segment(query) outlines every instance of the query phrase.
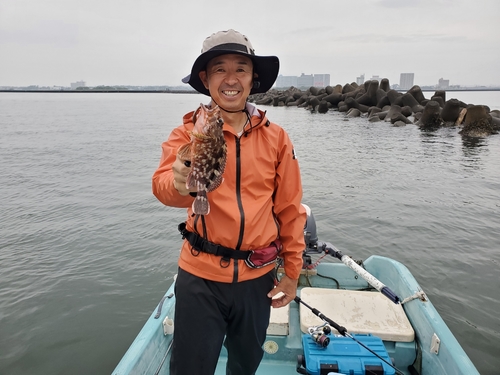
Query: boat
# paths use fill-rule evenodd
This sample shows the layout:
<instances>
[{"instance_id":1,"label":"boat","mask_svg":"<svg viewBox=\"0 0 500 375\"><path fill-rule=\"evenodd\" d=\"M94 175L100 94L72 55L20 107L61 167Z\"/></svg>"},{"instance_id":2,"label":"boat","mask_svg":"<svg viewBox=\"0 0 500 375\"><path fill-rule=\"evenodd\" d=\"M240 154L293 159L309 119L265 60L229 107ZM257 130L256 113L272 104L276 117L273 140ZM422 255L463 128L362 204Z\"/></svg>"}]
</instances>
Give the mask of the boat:
<instances>
[{"instance_id":1,"label":"boat","mask_svg":"<svg viewBox=\"0 0 500 375\"><path fill-rule=\"evenodd\" d=\"M304 253L304 266L299 280L296 299L284 308L272 309L266 340L263 346L264 355L256 375L308 374L313 375L403 374L408 375L474 375L479 373L408 268L400 262L387 257L372 255L362 262L344 255L329 243L317 240L314 216L306 205L308 213L307 223L304 231L306 246ZM174 282L166 292L137 336L112 373L114 375L137 375L141 374L168 375L170 354L175 323L174 307L175 303ZM222 347L215 375L226 374L225 368L227 353ZM342 262L326 262L321 260L327 255L332 255ZM283 269L277 268L278 277Z\"/></svg>"}]
</instances>

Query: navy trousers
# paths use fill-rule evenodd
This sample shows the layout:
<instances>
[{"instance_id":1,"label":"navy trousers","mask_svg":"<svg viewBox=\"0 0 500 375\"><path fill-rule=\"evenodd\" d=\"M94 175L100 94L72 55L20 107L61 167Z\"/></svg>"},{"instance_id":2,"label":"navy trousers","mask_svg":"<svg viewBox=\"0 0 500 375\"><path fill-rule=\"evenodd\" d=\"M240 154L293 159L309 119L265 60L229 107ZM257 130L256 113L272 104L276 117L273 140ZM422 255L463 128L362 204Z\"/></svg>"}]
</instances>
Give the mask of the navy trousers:
<instances>
[{"instance_id":1,"label":"navy trousers","mask_svg":"<svg viewBox=\"0 0 500 375\"><path fill-rule=\"evenodd\" d=\"M206 280L195 276L179 268L175 289L176 302L175 311L175 325L170 365L170 375L214 375L222 345L224 344L228 353L226 375L254 375L263 356L262 346L266 337L266 331L269 323L271 299L266 295L274 286L275 271L256 279L237 283L223 283Z\"/></svg>"}]
</instances>

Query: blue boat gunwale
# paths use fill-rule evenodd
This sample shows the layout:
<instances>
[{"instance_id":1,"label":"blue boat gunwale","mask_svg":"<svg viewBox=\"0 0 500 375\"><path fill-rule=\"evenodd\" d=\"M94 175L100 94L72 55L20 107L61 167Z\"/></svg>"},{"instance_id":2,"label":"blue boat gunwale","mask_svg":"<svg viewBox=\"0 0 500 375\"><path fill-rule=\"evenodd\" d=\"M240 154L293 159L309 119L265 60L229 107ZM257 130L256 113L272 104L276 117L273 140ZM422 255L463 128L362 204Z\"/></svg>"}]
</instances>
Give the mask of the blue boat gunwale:
<instances>
[{"instance_id":1,"label":"blue boat gunwale","mask_svg":"<svg viewBox=\"0 0 500 375\"><path fill-rule=\"evenodd\" d=\"M426 301L415 299L403 305L404 310L414 329L420 350L422 374L448 374L479 375L478 371L461 346L458 341L435 308L430 299L426 297ZM389 286L403 299L423 290L405 265L391 258L373 255L364 262L366 269L385 284ZM432 350L432 339L435 334L440 340L439 353L435 354ZM428 368L432 368L432 372L428 372Z\"/></svg>"}]
</instances>

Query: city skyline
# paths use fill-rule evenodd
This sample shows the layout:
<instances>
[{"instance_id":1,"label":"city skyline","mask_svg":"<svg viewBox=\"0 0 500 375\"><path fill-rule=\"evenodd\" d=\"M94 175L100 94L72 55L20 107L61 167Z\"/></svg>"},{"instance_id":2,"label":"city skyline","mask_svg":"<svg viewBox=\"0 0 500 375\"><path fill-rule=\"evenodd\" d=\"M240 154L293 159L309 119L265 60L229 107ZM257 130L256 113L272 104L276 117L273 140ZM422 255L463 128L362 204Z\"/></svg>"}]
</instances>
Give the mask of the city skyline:
<instances>
[{"instance_id":1,"label":"city skyline","mask_svg":"<svg viewBox=\"0 0 500 375\"><path fill-rule=\"evenodd\" d=\"M338 84L344 85L354 83L361 84L369 80L375 79L379 80L389 78L376 75L370 76L365 74L361 74L351 81L342 83L338 82L333 82L330 75L325 73L315 73L296 75L290 75L286 76L280 73L273 87L277 88L293 86L302 87L310 86L325 87L329 85L334 87ZM462 85L458 83L454 83L442 77L431 84L421 84L416 81L414 73L400 73L400 78L396 81L388 80L391 87L396 85L400 89L408 89L415 85L423 87L448 88L485 88L483 87L499 88L500 85L489 84L479 85ZM173 85L162 84L146 85L112 84L103 84L89 85L83 80L72 82L65 85L2 85L0 81L0 89L19 88L35 87L76 89L78 87L99 87L103 86L116 87L167 87L184 88L188 90L192 88L190 86L181 84ZM298 85L297 82L291 82L290 78L298 78L302 78L305 84ZM408 84L402 85L403 76L411 75L411 79ZM321 80L322 85L320 85L318 79ZM292 84L279 84L283 82ZM316 77L316 82L311 81Z\"/></svg>"},{"instance_id":2,"label":"city skyline","mask_svg":"<svg viewBox=\"0 0 500 375\"><path fill-rule=\"evenodd\" d=\"M99 84L88 85L86 81L80 81L82 80L60 85L40 85L36 84L20 85L4 85L0 81L0 90L7 90L13 88L25 88L34 87L51 89L52 88L66 88L74 89L74 84L78 82L84 82L83 87L99 87L103 86L116 87L157 87L184 88L191 91L191 87L182 83L169 85L164 83L142 85L140 84L129 84L125 83L109 84ZM422 87L429 87L440 88L440 83L444 81L449 82L446 87L455 88L499 88L500 84L496 85L487 83L483 84L465 85L457 83L452 83L442 77L435 82L428 84L423 84L416 82L413 84ZM354 83L359 84L360 75L352 80L343 83L339 82L333 82L330 78L330 86L342 85ZM409 87L399 85L401 80L393 81L389 80L390 86L398 85L400 89L410 89L413 85ZM374 75L368 79L366 74L362 74L365 78L361 83L375 78L379 80L388 77L385 77ZM273 86L273 88L283 87L285 86L279 86L279 75L277 80ZM311 77L319 74L311 73ZM327 75L329 74L322 73L320 75ZM281 75L285 77L293 77L291 76L287 76ZM296 78L301 76L292 76ZM310 85L319 87L319 85ZM321 86L325 87L326 85Z\"/></svg>"},{"instance_id":3,"label":"city skyline","mask_svg":"<svg viewBox=\"0 0 500 375\"><path fill-rule=\"evenodd\" d=\"M412 1L390 0L360 0L355 3L318 0L304 11L296 11L305 5L297 0L291 0L285 5L262 0L253 1L251 9L242 9L243 3L214 0L208 6L204 1L181 2L174 5L161 0L148 0L147 4L130 0L88 0L84 2L73 0L5 0L0 7L0 86L64 86L81 79L90 86L105 85L156 85L179 86L199 54L203 40L215 31L233 28L248 36L258 55L277 55L280 60L280 73L286 76L309 74L305 70L330 75L331 84L353 83L360 74L388 78L391 84L399 83L400 73L415 72L415 83L434 86L440 78L449 80L450 85L473 86L493 85L500 86L500 73L497 68L500 57L497 47L500 33L500 25L496 19L500 11L500 3L496 0L416 0Z\"/></svg>"}]
</instances>

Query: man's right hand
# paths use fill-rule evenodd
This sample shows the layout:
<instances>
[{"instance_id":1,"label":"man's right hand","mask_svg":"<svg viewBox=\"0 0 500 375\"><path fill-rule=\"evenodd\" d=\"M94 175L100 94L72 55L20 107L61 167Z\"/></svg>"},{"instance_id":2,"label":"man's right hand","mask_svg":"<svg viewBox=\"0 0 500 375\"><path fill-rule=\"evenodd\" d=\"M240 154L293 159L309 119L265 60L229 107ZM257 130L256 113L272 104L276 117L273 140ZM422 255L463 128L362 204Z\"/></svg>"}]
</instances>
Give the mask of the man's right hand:
<instances>
[{"instance_id":1,"label":"man's right hand","mask_svg":"<svg viewBox=\"0 0 500 375\"><path fill-rule=\"evenodd\" d=\"M186 187L186 180L188 175L191 170L191 167L186 165L190 165L190 161L181 159L178 154L176 159L172 165L172 169L174 178L174 182L173 183L175 188L181 196L185 196L192 192L196 192L197 190L196 188L188 189Z\"/></svg>"}]
</instances>

